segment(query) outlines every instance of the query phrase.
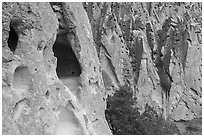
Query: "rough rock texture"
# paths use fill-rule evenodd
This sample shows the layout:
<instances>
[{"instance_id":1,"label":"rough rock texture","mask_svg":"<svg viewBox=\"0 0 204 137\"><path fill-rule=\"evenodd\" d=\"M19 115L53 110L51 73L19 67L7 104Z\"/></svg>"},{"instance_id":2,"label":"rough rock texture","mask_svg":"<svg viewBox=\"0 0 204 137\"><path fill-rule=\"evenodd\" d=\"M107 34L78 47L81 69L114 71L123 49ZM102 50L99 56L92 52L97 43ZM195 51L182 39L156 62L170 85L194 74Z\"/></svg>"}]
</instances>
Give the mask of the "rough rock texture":
<instances>
[{"instance_id":1,"label":"rough rock texture","mask_svg":"<svg viewBox=\"0 0 204 137\"><path fill-rule=\"evenodd\" d=\"M89 23L88 17L81 3L3 3L3 45L2 49L3 57L2 56L3 64L3 111L3 134L53 134L64 131L58 130L57 126L63 126L62 121L66 121L63 115L69 115L71 119L77 119L79 130L77 133L66 133L69 134L109 134L111 133L106 122L104 112L106 104L103 98L105 97L105 90L102 78L102 74L99 67L100 65L95 46L92 38L91 27ZM66 81L69 77L72 70L71 76L75 72L77 74L81 73L79 77L78 90L70 90L66 84L73 83L77 81ZM77 68L77 59L81 67ZM74 115L70 116L72 112ZM65 70L65 72L59 70ZM67 112L63 112L67 109ZM73 52L76 56L75 58Z\"/></svg>"},{"instance_id":2,"label":"rough rock texture","mask_svg":"<svg viewBox=\"0 0 204 137\"><path fill-rule=\"evenodd\" d=\"M166 118L169 117L175 121L184 120L188 120L201 117L202 108L201 97L202 91L201 78L202 74L201 69L202 65L201 48L201 30L202 26L201 17L202 3L153 3L84 3L92 28L93 36L95 41L102 66L112 66L111 74L108 67L102 67L103 71L111 82L107 82L109 88L111 83L116 88L125 84L126 84L134 88L134 95L137 99L137 105L141 110L142 113L146 104L154 108ZM104 78L104 81L109 81ZM118 80L117 84L114 83Z\"/></svg>"},{"instance_id":3,"label":"rough rock texture","mask_svg":"<svg viewBox=\"0 0 204 137\"><path fill-rule=\"evenodd\" d=\"M106 99L108 95L113 93L122 86L127 85L131 87L137 100L136 104L140 109L142 113L146 104L152 107L166 118L170 118L176 121L185 120L189 120L202 117L202 87L201 83L202 71L201 72L202 64L202 37L201 33L202 27L201 15L202 3L63 3L58 2L54 3L2 3L2 98L2 130L3 134L112 134L105 119Z\"/></svg>"}]
</instances>

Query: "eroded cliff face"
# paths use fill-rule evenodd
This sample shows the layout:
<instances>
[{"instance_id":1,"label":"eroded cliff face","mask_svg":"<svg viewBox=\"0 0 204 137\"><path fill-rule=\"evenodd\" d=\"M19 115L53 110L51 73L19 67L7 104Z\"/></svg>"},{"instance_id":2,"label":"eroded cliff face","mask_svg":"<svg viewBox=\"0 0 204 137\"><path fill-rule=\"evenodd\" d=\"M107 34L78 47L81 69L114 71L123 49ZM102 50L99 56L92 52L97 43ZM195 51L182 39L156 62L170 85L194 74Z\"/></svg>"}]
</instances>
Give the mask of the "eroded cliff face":
<instances>
[{"instance_id":1,"label":"eroded cliff face","mask_svg":"<svg viewBox=\"0 0 204 137\"><path fill-rule=\"evenodd\" d=\"M106 102L107 96L112 94L125 85L129 86L133 91L136 98L136 106L139 107L142 113L146 104L152 107L165 118L170 118L175 121L184 120L189 120L202 117L202 88L201 81L202 73L201 69L202 65L201 48L202 41L201 36L201 30L202 26L201 19L201 3L65 3L58 2L54 3L2 3L2 121L3 134L111 134L105 116Z\"/></svg>"},{"instance_id":2,"label":"eroded cliff face","mask_svg":"<svg viewBox=\"0 0 204 137\"><path fill-rule=\"evenodd\" d=\"M91 29L87 15L81 3L3 3L3 48L2 46L3 60L3 94L3 134L109 134L111 133L106 122L104 112L106 104L103 98L105 97L105 90L102 78L102 74L99 67L100 65L95 46L93 41Z\"/></svg>"},{"instance_id":3,"label":"eroded cliff face","mask_svg":"<svg viewBox=\"0 0 204 137\"><path fill-rule=\"evenodd\" d=\"M110 79L112 79L112 86L116 88L124 84L130 85L134 90L134 95L137 99L137 105L141 110L142 113L146 104L154 108L166 118L170 117L172 119L176 121L183 120L188 120L202 116L202 89L201 80L202 74L201 69L202 65L201 48L201 30L202 26L201 19L201 11L202 7L201 3L85 3L84 6L87 12L92 28L95 43L96 43L102 66L108 62L103 59L110 59L109 63L116 76L112 78L114 75L109 75ZM108 71L107 67L101 68L106 72ZM118 84L114 84L117 79Z\"/></svg>"}]
</instances>

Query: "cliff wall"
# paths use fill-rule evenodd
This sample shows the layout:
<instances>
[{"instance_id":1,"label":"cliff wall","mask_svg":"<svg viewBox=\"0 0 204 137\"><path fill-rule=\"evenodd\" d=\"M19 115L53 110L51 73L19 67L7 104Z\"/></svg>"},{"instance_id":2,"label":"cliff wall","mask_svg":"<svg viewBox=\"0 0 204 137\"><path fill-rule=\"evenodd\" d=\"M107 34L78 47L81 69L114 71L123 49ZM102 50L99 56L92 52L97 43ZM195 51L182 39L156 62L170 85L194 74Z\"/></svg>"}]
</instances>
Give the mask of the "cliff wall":
<instances>
[{"instance_id":1,"label":"cliff wall","mask_svg":"<svg viewBox=\"0 0 204 137\"><path fill-rule=\"evenodd\" d=\"M31 3L18 2L10 3L3 2L2 5L2 129L3 134L112 134L105 117L106 103L108 95L112 95L125 84L131 88L136 99L136 106L143 112L146 104L153 108L166 119L169 118L175 121L185 120L189 120L202 117L202 55L202 17L201 13L202 7L202 3L89 3L66 3L62 2L40 3L35 2Z\"/></svg>"}]
</instances>

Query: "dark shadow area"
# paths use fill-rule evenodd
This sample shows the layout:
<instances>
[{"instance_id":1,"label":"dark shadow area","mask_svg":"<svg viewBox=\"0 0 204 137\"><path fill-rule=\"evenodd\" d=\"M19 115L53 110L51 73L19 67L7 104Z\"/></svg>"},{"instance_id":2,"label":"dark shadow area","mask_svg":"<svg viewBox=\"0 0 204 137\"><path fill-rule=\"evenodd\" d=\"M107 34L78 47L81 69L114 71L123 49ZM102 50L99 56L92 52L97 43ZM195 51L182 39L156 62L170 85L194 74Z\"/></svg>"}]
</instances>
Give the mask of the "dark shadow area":
<instances>
[{"instance_id":1,"label":"dark shadow area","mask_svg":"<svg viewBox=\"0 0 204 137\"><path fill-rule=\"evenodd\" d=\"M68 87L71 91L73 90L77 90L77 89L79 85L79 77L81 73L81 70L80 65L72 49L70 44L67 42L66 37L67 39L66 35L58 35L53 47L54 55L56 58L57 56L57 67L56 69L57 75L64 85Z\"/></svg>"},{"instance_id":2,"label":"dark shadow area","mask_svg":"<svg viewBox=\"0 0 204 137\"><path fill-rule=\"evenodd\" d=\"M16 49L18 41L18 36L14 29L11 27L10 28L8 42L8 46L13 53Z\"/></svg>"},{"instance_id":3,"label":"dark shadow area","mask_svg":"<svg viewBox=\"0 0 204 137\"><path fill-rule=\"evenodd\" d=\"M79 63L71 47L68 42L64 39L63 40L63 36L57 36L56 43L55 41L53 48L55 58L56 56L57 58L57 67L56 71L59 78L72 77L80 76L81 72L80 64Z\"/></svg>"}]
</instances>

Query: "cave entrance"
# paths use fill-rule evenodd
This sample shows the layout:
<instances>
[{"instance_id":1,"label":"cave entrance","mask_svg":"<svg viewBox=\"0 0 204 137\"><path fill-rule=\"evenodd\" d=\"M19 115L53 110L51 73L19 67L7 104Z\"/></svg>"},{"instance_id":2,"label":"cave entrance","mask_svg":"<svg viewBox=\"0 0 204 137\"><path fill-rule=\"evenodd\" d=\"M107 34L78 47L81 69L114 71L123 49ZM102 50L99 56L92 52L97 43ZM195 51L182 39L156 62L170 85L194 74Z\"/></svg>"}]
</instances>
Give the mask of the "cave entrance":
<instances>
[{"instance_id":1,"label":"cave entrance","mask_svg":"<svg viewBox=\"0 0 204 137\"><path fill-rule=\"evenodd\" d=\"M57 67L56 69L57 75L61 82L71 90L71 91L76 90L78 89L79 83L79 77L81 73L81 70L80 65L71 47L71 46L67 40L67 39L66 35L58 35L54 44L53 48L54 56L57 57Z\"/></svg>"},{"instance_id":2,"label":"cave entrance","mask_svg":"<svg viewBox=\"0 0 204 137\"><path fill-rule=\"evenodd\" d=\"M57 57L57 65L56 72L59 79L78 99L78 93L80 92L79 87L79 82L81 71L80 65L67 39L66 35L58 35L54 44L53 47L54 56ZM64 111L66 110L60 112L59 119L60 119L59 124L56 129L56 133L54 134L67 135L76 135L83 134L82 130L78 125L76 119L75 121L76 117L70 112L72 111Z\"/></svg>"}]
</instances>

